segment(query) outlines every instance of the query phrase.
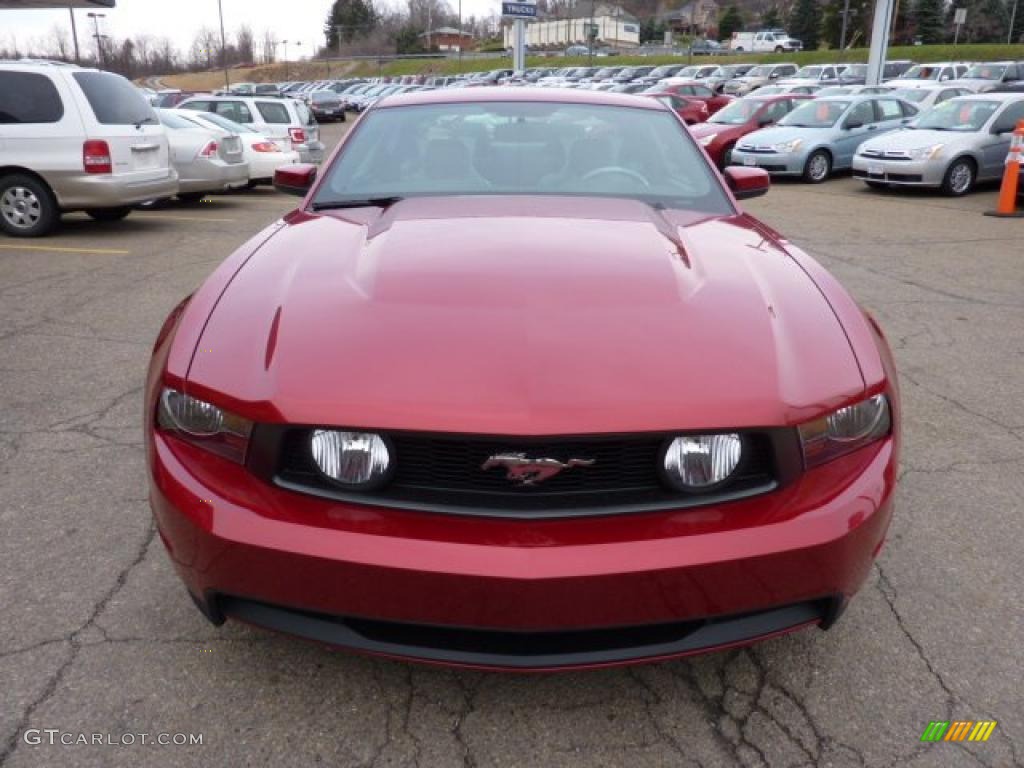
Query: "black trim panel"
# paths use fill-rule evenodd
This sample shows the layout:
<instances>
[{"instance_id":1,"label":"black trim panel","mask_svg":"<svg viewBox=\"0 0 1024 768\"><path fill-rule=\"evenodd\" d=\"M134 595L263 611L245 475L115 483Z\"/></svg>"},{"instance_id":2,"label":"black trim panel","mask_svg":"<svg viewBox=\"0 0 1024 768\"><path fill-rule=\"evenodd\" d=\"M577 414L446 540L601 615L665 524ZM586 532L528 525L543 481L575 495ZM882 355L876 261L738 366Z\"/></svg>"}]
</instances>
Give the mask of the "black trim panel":
<instances>
[{"instance_id":1,"label":"black trim panel","mask_svg":"<svg viewBox=\"0 0 1024 768\"><path fill-rule=\"evenodd\" d=\"M513 669L538 669L634 661L701 651L732 644L747 642L813 622L820 622L832 614L832 598L804 602L748 614L658 624L608 628L541 631L512 631L427 625L328 615L276 606L252 600L221 595L217 605L224 615L247 623L316 641L366 652L428 661Z\"/></svg>"}]
</instances>

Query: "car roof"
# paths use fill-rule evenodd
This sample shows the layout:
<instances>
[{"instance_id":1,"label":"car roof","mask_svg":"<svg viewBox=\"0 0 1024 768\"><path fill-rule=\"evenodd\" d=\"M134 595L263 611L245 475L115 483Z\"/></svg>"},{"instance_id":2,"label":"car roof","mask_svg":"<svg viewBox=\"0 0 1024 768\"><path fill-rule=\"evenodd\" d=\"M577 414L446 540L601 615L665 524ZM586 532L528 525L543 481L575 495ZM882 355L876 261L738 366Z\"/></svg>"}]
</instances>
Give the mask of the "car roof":
<instances>
[{"instance_id":1,"label":"car roof","mask_svg":"<svg viewBox=\"0 0 1024 768\"><path fill-rule=\"evenodd\" d=\"M661 105L644 99L638 99L635 95L610 92L572 89L548 89L525 87L498 87L482 89L470 89L423 91L391 96L376 108L387 108L431 104L475 103L520 103L524 102L547 103L586 104L598 106L622 106L655 110L662 110Z\"/></svg>"},{"instance_id":2,"label":"car roof","mask_svg":"<svg viewBox=\"0 0 1024 768\"><path fill-rule=\"evenodd\" d=\"M993 100L1002 101L1015 101L1022 98L1021 93L1007 92L989 92L981 94L972 94L960 96L955 98L956 101L989 101Z\"/></svg>"}]
</instances>

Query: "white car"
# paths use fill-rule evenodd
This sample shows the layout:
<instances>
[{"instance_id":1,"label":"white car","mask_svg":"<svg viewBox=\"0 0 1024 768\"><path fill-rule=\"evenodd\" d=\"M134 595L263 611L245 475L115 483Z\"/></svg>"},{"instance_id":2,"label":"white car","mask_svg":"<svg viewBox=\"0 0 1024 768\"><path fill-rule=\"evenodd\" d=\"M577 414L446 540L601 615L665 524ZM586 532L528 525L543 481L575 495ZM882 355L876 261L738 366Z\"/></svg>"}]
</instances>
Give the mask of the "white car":
<instances>
[{"instance_id":1,"label":"white car","mask_svg":"<svg viewBox=\"0 0 1024 768\"><path fill-rule=\"evenodd\" d=\"M248 126L270 138L284 151L298 151L304 163L321 163L325 155L325 146L319 139L319 128L309 108L305 103L293 98L248 97L244 96L196 96L180 102L176 108L219 114L235 122Z\"/></svg>"},{"instance_id":2,"label":"white car","mask_svg":"<svg viewBox=\"0 0 1024 768\"><path fill-rule=\"evenodd\" d=\"M251 188L259 184L272 184L274 172L279 166L301 162L300 154L296 150L284 151L267 137L251 128L232 121L216 113L198 112L187 110L176 110L185 118L202 127L218 132L223 135L236 135L241 141L244 157L249 167L249 176L248 187Z\"/></svg>"},{"instance_id":3,"label":"white car","mask_svg":"<svg viewBox=\"0 0 1024 768\"><path fill-rule=\"evenodd\" d=\"M973 92L966 87L947 84L936 84L929 86L923 86L912 88L902 88L889 91L890 95L915 104L922 113L932 107L949 99L971 94Z\"/></svg>"},{"instance_id":4,"label":"white car","mask_svg":"<svg viewBox=\"0 0 1024 768\"><path fill-rule=\"evenodd\" d=\"M900 77L887 81L887 84L898 88L927 86L952 81L963 77L971 66L969 62L938 62L927 64L919 64L912 67L905 72Z\"/></svg>"},{"instance_id":5,"label":"white car","mask_svg":"<svg viewBox=\"0 0 1024 768\"><path fill-rule=\"evenodd\" d=\"M155 198L174 196L178 190L178 177L171 165L168 137L148 102L134 85L120 75L74 66L27 62L0 62L0 230L15 236L30 237L46 235L58 224L61 213L82 210L96 220L109 221L126 217L134 204Z\"/></svg>"}]
</instances>

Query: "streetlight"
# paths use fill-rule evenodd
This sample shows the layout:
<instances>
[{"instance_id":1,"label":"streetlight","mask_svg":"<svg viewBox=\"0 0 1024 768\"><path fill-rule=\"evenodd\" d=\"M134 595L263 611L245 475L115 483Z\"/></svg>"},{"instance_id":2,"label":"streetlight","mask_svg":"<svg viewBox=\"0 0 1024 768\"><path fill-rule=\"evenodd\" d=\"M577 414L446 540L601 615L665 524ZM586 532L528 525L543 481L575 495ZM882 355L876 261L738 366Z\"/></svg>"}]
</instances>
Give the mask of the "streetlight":
<instances>
[{"instance_id":1,"label":"streetlight","mask_svg":"<svg viewBox=\"0 0 1024 768\"><path fill-rule=\"evenodd\" d=\"M80 56L79 43L77 33L77 27L73 7L69 5L68 9L70 17L73 38L75 51L75 60L76 64L81 64Z\"/></svg>"},{"instance_id":2,"label":"streetlight","mask_svg":"<svg viewBox=\"0 0 1024 768\"><path fill-rule=\"evenodd\" d=\"M105 18L105 14L92 12L90 12L86 15L93 20L94 26L94 37L96 41L98 58L102 69L105 65L101 35L99 31L99 19Z\"/></svg>"},{"instance_id":3,"label":"streetlight","mask_svg":"<svg viewBox=\"0 0 1024 768\"><path fill-rule=\"evenodd\" d=\"M218 0L218 8L220 24L221 46L220 57L225 79L225 90L230 90L230 84L226 59L226 42L222 4L221 0Z\"/></svg>"}]
</instances>

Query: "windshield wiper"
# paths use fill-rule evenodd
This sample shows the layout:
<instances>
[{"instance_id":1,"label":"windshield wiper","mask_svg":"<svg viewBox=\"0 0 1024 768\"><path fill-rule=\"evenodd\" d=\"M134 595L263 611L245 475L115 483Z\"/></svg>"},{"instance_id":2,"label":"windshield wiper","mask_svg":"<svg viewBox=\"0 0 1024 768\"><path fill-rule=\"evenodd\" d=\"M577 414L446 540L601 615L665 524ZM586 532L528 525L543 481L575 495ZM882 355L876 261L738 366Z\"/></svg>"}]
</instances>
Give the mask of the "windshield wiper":
<instances>
[{"instance_id":1,"label":"windshield wiper","mask_svg":"<svg viewBox=\"0 0 1024 768\"><path fill-rule=\"evenodd\" d=\"M379 207L386 208L394 204L403 200L405 198L398 196L392 196L388 197L378 197L327 201L317 202L313 203L313 210L315 211L364 207Z\"/></svg>"},{"instance_id":2,"label":"windshield wiper","mask_svg":"<svg viewBox=\"0 0 1024 768\"><path fill-rule=\"evenodd\" d=\"M137 129L141 127L144 124L156 124L159 122L156 118L151 116L147 116L134 123L134 127Z\"/></svg>"}]
</instances>

